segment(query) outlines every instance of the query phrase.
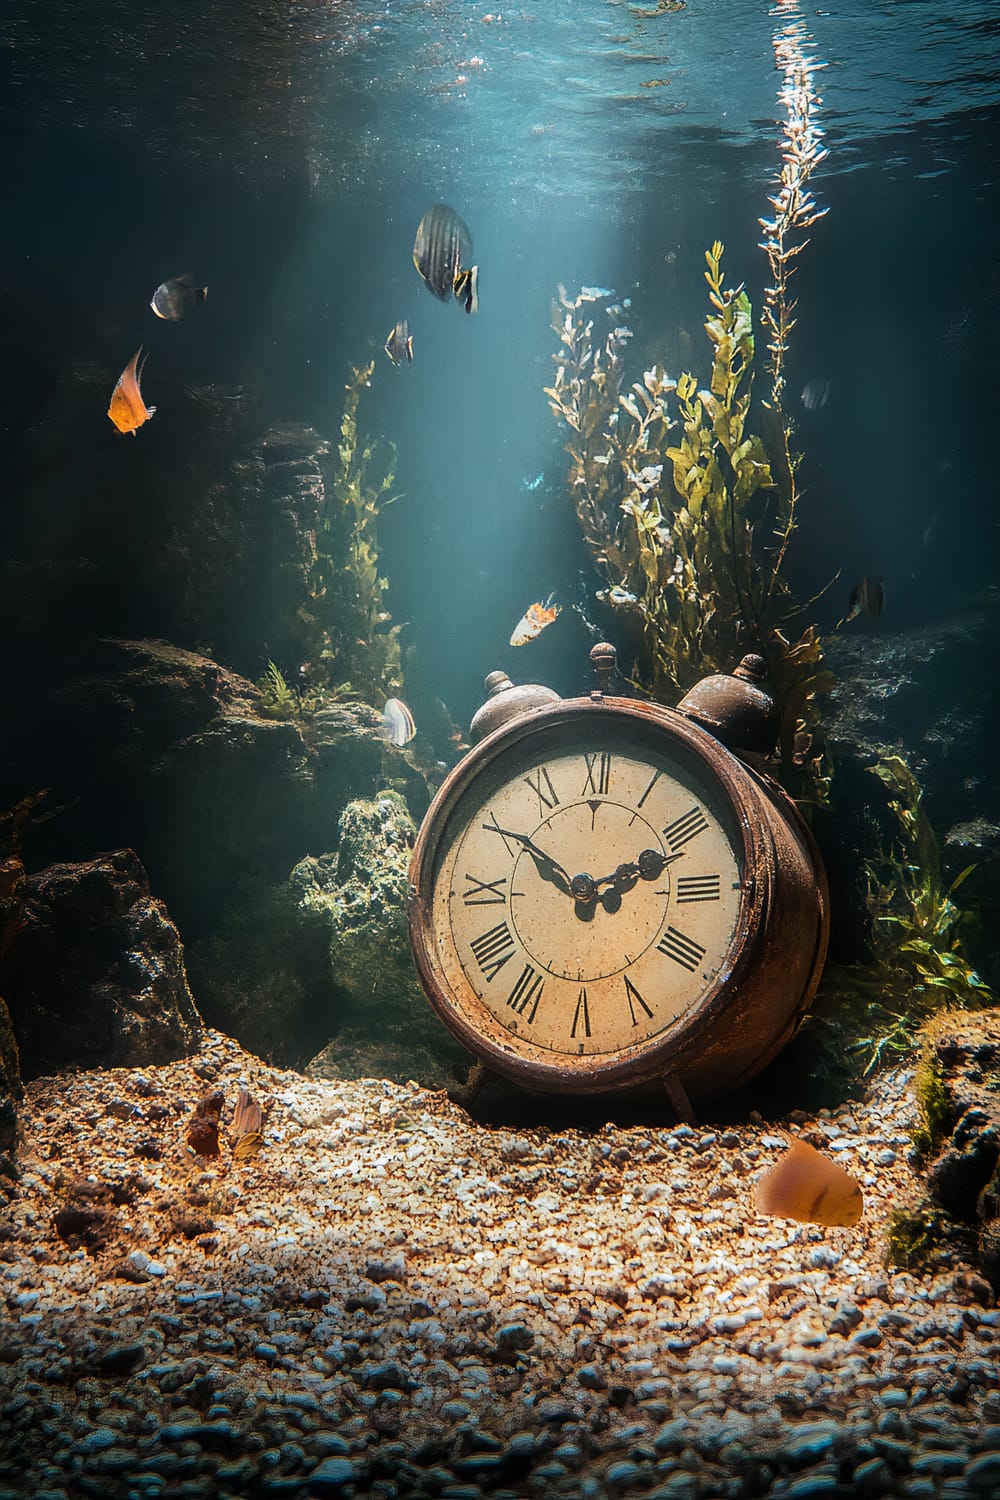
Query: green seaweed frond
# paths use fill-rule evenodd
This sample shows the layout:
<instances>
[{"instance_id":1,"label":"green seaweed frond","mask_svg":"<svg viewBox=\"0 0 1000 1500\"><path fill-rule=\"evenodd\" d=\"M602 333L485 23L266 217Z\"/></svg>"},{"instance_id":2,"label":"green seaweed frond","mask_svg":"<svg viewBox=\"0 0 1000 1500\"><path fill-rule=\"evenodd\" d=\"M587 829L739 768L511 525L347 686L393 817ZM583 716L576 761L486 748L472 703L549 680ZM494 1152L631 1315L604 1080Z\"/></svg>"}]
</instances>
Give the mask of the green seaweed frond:
<instances>
[{"instance_id":1,"label":"green seaweed frond","mask_svg":"<svg viewBox=\"0 0 1000 1500\"><path fill-rule=\"evenodd\" d=\"M725 286L722 268L723 246L716 241L705 256L710 310L705 325L713 360L707 389L690 372L673 379L657 364L626 388L623 358L629 330L617 325L602 341L595 338L590 294L569 300L562 288L552 319L560 346L555 355L556 379L545 391L553 411L570 429L568 483L583 535L608 589L603 595L631 624L640 655L634 672L656 699L674 698L709 672L728 671L751 648L764 654L782 711L781 751L787 780L815 798L826 795L819 732L819 701L833 684L815 625L791 640L785 630L798 612L784 579L775 580L757 530L765 495L774 485L762 438L748 430L755 346L752 307L744 289Z\"/></svg>"},{"instance_id":2,"label":"green seaweed frond","mask_svg":"<svg viewBox=\"0 0 1000 1500\"><path fill-rule=\"evenodd\" d=\"M362 392L371 386L373 363L353 369L346 391L335 461L327 474L315 532L311 535L306 580L306 599L299 611L307 642L306 678L310 686L342 698L349 686L375 706L401 689L403 677L399 632L387 607L388 582L379 569L378 524L383 510L395 500L395 447L372 440L364 442L359 435L358 412Z\"/></svg>"},{"instance_id":3,"label":"green seaweed frond","mask_svg":"<svg viewBox=\"0 0 1000 1500\"><path fill-rule=\"evenodd\" d=\"M256 684L262 696L260 708L265 715L277 719L303 720L310 717L331 700L332 696L320 688L307 687L301 690L288 684L283 674L274 662L269 659L264 675L258 679Z\"/></svg>"},{"instance_id":4,"label":"green seaweed frond","mask_svg":"<svg viewBox=\"0 0 1000 1500\"><path fill-rule=\"evenodd\" d=\"M886 1260L889 1265L907 1270L932 1269L936 1258L936 1254L944 1239L942 1215L927 1202L910 1206L896 1207L890 1211L886 1231Z\"/></svg>"},{"instance_id":5,"label":"green seaweed frond","mask_svg":"<svg viewBox=\"0 0 1000 1500\"><path fill-rule=\"evenodd\" d=\"M994 1003L993 993L964 956L962 934L965 914L952 898L975 867L967 867L947 886L943 880L937 843L914 774L899 755L885 753L871 770L890 789L889 809L896 823L893 836L866 865L873 957L870 965L830 966L823 976L810 1022L826 1031L832 1055L853 1058L860 1076L868 1076L883 1065L912 1056L917 1032L929 1019L950 1008L977 1009ZM927 1082L928 1128L932 1109L932 1084Z\"/></svg>"},{"instance_id":6,"label":"green seaweed frond","mask_svg":"<svg viewBox=\"0 0 1000 1500\"><path fill-rule=\"evenodd\" d=\"M929 1157L945 1135L951 1111L951 1103L945 1083L943 1071L930 1038L924 1036L914 1078L914 1090L919 1112L919 1122L914 1132L914 1145L921 1156Z\"/></svg>"}]
</instances>

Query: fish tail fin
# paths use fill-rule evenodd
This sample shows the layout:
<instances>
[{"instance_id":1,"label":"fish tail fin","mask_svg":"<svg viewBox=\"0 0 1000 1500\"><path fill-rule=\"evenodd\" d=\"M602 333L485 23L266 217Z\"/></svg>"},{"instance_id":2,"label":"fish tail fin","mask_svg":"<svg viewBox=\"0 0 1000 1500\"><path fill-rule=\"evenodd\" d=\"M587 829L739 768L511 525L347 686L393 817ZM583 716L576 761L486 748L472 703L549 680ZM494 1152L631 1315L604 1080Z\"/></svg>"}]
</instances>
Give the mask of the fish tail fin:
<instances>
[{"instance_id":1,"label":"fish tail fin","mask_svg":"<svg viewBox=\"0 0 1000 1500\"><path fill-rule=\"evenodd\" d=\"M465 309L468 314L478 312L478 266L474 266L467 272L468 280L465 292Z\"/></svg>"},{"instance_id":2,"label":"fish tail fin","mask_svg":"<svg viewBox=\"0 0 1000 1500\"><path fill-rule=\"evenodd\" d=\"M205 286L197 290L197 299L203 302L207 300L209 288Z\"/></svg>"},{"instance_id":3,"label":"fish tail fin","mask_svg":"<svg viewBox=\"0 0 1000 1500\"><path fill-rule=\"evenodd\" d=\"M146 411L147 419L155 415L157 408L154 404L153 406L147 408Z\"/></svg>"},{"instance_id":4,"label":"fish tail fin","mask_svg":"<svg viewBox=\"0 0 1000 1500\"><path fill-rule=\"evenodd\" d=\"M149 305L154 314L162 320L165 319L165 315L157 308L155 295Z\"/></svg>"}]
</instances>

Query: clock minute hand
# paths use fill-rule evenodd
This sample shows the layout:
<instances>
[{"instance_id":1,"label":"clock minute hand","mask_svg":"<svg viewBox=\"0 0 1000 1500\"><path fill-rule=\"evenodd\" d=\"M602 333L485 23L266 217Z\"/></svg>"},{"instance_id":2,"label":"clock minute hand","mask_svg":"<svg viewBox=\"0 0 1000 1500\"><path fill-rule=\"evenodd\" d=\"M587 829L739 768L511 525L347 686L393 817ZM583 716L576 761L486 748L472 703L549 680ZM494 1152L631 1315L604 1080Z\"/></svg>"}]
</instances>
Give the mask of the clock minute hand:
<instances>
[{"instance_id":1,"label":"clock minute hand","mask_svg":"<svg viewBox=\"0 0 1000 1500\"><path fill-rule=\"evenodd\" d=\"M527 836L514 831L502 828L494 823L485 823L481 826L486 830L496 832L502 837L513 839L522 845L536 861L551 869L562 881L564 889L568 892L570 885L570 878L564 868L554 859L543 851Z\"/></svg>"}]
</instances>

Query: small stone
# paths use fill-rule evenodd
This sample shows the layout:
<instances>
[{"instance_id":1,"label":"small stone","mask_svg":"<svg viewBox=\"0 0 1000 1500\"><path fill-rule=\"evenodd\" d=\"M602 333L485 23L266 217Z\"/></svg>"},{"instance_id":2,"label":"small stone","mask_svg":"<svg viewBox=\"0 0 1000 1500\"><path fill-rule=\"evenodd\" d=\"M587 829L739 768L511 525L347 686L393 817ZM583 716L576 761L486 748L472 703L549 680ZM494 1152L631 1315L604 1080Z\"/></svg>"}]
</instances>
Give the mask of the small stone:
<instances>
[{"instance_id":1,"label":"small stone","mask_svg":"<svg viewBox=\"0 0 1000 1500\"><path fill-rule=\"evenodd\" d=\"M607 1381L601 1370L595 1364L589 1364L581 1367L577 1374L578 1383L586 1389L594 1391L604 1391L607 1387Z\"/></svg>"},{"instance_id":2,"label":"small stone","mask_svg":"<svg viewBox=\"0 0 1000 1500\"><path fill-rule=\"evenodd\" d=\"M969 1461L964 1470L964 1478L972 1488L988 1494L1000 1491L1000 1451L981 1453Z\"/></svg>"},{"instance_id":3,"label":"small stone","mask_svg":"<svg viewBox=\"0 0 1000 1500\"><path fill-rule=\"evenodd\" d=\"M853 1335L852 1342L864 1348L874 1348L880 1346L883 1341L883 1335L878 1329L864 1328Z\"/></svg>"},{"instance_id":4,"label":"small stone","mask_svg":"<svg viewBox=\"0 0 1000 1500\"><path fill-rule=\"evenodd\" d=\"M818 1473L801 1477L792 1482L784 1493L786 1500L821 1500L821 1497L840 1494L840 1488L835 1475Z\"/></svg>"},{"instance_id":5,"label":"small stone","mask_svg":"<svg viewBox=\"0 0 1000 1500\"><path fill-rule=\"evenodd\" d=\"M122 1344L113 1346L100 1355L97 1362L97 1368L100 1374L113 1375L126 1374L133 1370L145 1357L146 1350L142 1344Z\"/></svg>"},{"instance_id":6,"label":"small stone","mask_svg":"<svg viewBox=\"0 0 1000 1500\"><path fill-rule=\"evenodd\" d=\"M354 1461L349 1458L337 1456L324 1458L308 1477L309 1486L317 1491L320 1495L337 1494L359 1477Z\"/></svg>"},{"instance_id":7,"label":"small stone","mask_svg":"<svg viewBox=\"0 0 1000 1500\"><path fill-rule=\"evenodd\" d=\"M966 1465L965 1455L957 1452L938 1450L926 1450L914 1455L912 1462L913 1472L920 1475L933 1475L945 1477L963 1472Z\"/></svg>"},{"instance_id":8,"label":"small stone","mask_svg":"<svg viewBox=\"0 0 1000 1500\"><path fill-rule=\"evenodd\" d=\"M630 1460L620 1460L611 1464L605 1472L605 1480L610 1486L623 1487L635 1484L643 1477L644 1471L642 1466Z\"/></svg>"}]
</instances>

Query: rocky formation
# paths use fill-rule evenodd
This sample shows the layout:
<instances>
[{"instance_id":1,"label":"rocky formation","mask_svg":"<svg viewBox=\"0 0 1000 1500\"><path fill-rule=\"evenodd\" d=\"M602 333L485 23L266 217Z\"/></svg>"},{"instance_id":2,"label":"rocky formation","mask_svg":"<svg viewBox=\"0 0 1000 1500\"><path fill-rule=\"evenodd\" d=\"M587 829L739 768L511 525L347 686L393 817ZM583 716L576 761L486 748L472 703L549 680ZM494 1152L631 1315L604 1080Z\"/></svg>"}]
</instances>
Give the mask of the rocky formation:
<instances>
[{"instance_id":1,"label":"rocky formation","mask_svg":"<svg viewBox=\"0 0 1000 1500\"><path fill-rule=\"evenodd\" d=\"M1000 1014L995 1012L945 1013L926 1028L925 1053L917 1079L923 1079L922 1095L926 1116L925 1133L931 1156L927 1167L926 1186L930 1203L956 1224L967 1227L974 1242L973 1255L984 1275L1000 1291Z\"/></svg>"},{"instance_id":2,"label":"rocky formation","mask_svg":"<svg viewBox=\"0 0 1000 1500\"><path fill-rule=\"evenodd\" d=\"M65 1068L101 1065L141 1065L172 1060L196 1048L200 1040L201 1020L187 985L180 939L161 902L153 898L141 862L131 850L119 850L85 862L55 864L27 878L23 926L9 960L5 982L10 1010L26 1077Z\"/></svg>"},{"instance_id":3,"label":"rocky formation","mask_svg":"<svg viewBox=\"0 0 1000 1500\"><path fill-rule=\"evenodd\" d=\"M292 871L290 886L297 894L302 912L323 920L327 935L331 981L340 1001L333 1040L309 1065L307 1072L315 1077L383 1076L403 1081L412 1077L431 1087L452 1083L468 1068L468 1055L452 1040L431 1010L422 992L410 954L405 907L409 861L417 830L401 795L388 790L376 798L352 801L341 815L337 853L304 860Z\"/></svg>"}]
</instances>

